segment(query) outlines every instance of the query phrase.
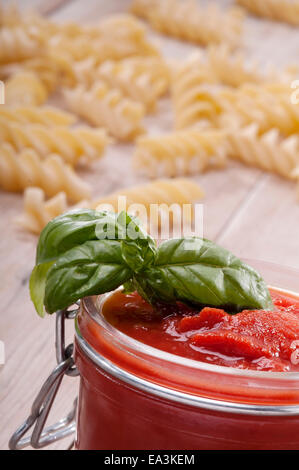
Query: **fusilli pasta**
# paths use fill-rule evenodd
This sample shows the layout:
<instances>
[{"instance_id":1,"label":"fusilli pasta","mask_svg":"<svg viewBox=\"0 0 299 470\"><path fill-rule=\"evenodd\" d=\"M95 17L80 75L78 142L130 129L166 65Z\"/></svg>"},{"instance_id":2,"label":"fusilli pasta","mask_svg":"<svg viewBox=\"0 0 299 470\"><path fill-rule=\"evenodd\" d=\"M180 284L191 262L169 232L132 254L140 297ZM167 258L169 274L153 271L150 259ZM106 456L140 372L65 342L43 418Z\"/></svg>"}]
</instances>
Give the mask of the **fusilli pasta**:
<instances>
[{"instance_id":1,"label":"fusilli pasta","mask_svg":"<svg viewBox=\"0 0 299 470\"><path fill-rule=\"evenodd\" d=\"M14 107L0 106L0 118L4 119L8 122L15 122L19 123L32 124L41 124L47 126L67 126L72 125L76 121L76 117L74 115L55 107L47 106L42 107L28 106L20 106Z\"/></svg>"},{"instance_id":2,"label":"fusilli pasta","mask_svg":"<svg viewBox=\"0 0 299 470\"><path fill-rule=\"evenodd\" d=\"M88 57L92 57L97 65L106 60L118 60L129 56L140 55L138 56L159 55L158 49L146 39L145 29L141 23L132 16L128 15L115 15L101 22L97 27L90 30L87 28L83 33L73 36L67 35L63 32L54 34L49 43L51 53L63 53L69 56L70 60L77 61L81 61Z\"/></svg>"},{"instance_id":3,"label":"fusilli pasta","mask_svg":"<svg viewBox=\"0 0 299 470\"><path fill-rule=\"evenodd\" d=\"M203 198L204 194L202 190L196 183L189 179L183 178L177 178L175 179L158 179L151 183L124 189L116 192L106 197L93 201L92 206L98 210L108 209L118 211L119 209L118 205L119 197L125 198L126 208L129 212L137 215L145 224L148 222L147 217L150 213L158 227L165 213L169 214L169 209L172 204L176 205L176 208L181 207L185 204L192 204L199 201ZM183 218L189 219L189 215L192 219L192 213L183 214Z\"/></svg>"},{"instance_id":4,"label":"fusilli pasta","mask_svg":"<svg viewBox=\"0 0 299 470\"><path fill-rule=\"evenodd\" d=\"M3 64L11 62L15 62L37 56L42 53L43 41L38 31L33 27L27 27L17 26L12 28L6 27L2 27L0 30L0 64Z\"/></svg>"},{"instance_id":5,"label":"fusilli pasta","mask_svg":"<svg viewBox=\"0 0 299 470\"><path fill-rule=\"evenodd\" d=\"M30 72L20 72L12 76L5 84L5 103L8 105L41 105L47 100L48 96L48 92L47 90L39 78L34 74Z\"/></svg>"},{"instance_id":6,"label":"fusilli pasta","mask_svg":"<svg viewBox=\"0 0 299 470\"><path fill-rule=\"evenodd\" d=\"M299 164L299 137L294 135L283 139L278 129L273 129L260 135L258 126L255 123L245 128L238 130L228 132L229 153L231 157L241 161L249 165L258 167L266 171L275 172L286 178L292 178L292 172Z\"/></svg>"},{"instance_id":7,"label":"fusilli pasta","mask_svg":"<svg viewBox=\"0 0 299 470\"><path fill-rule=\"evenodd\" d=\"M121 60L122 61L106 61L96 69L91 62L91 67L85 67L80 64L77 67L77 74L80 81L80 70L81 72L81 79L88 86L99 79L107 82L109 86L121 89L124 94L136 101L143 103L147 109L151 110L155 107L157 99L166 92L170 82L169 70L166 64L162 59L154 57L135 57Z\"/></svg>"},{"instance_id":8,"label":"fusilli pasta","mask_svg":"<svg viewBox=\"0 0 299 470\"><path fill-rule=\"evenodd\" d=\"M148 184L124 189L102 198L93 201L87 200L83 200L74 206L68 206L66 195L63 191L47 201L43 190L39 188L26 188L24 195L24 212L17 220L25 229L38 234L51 219L69 210L76 208L91 208L100 210L109 208L118 212L118 196L126 197L127 208L133 213L139 216L145 223L144 213L140 212L140 204L144 205L145 209L150 212L159 227L163 214L166 214L167 208L163 205L167 204L170 206L174 203L177 207L181 207L185 204L191 204L195 203L203 198L204 194L202 190L196 183L189 179L179 178L175 179L161 179ZM189 221L190 213L182 211L183 220ZM150 208L151 203L157 205Z\"/></svg>"},{"instance_id":9,"label":"fusilli pasta","mask_svg":"<svg viewBox=\"0 0 299 470\"><path fill-rule=\"evenodd\" d=\"M50 128L46 126L35 124L22 124L14 122L10 123L0 118L0 137L2 141L10 143L16 150L20 151L26 148L34 149L40 156L45 157L52 153L57 153L69 164L74 165L78 163L81 159L89 161L99 158L102 154L107 144L108 140L104 129L92 129L83 127L71 129L61 126L54 126Z\"/></svg>"},{"instance_id":10,"label":"fusilli pasta","mask_svg":"<svg viewBox=\"0 0 299 470\"><path fill-rule=\"evenodd\" d=\"M254 61L247 61L242 53L236 51L232 53L225 43L218 46L209 46L207 53L207 63L210 68L212 73L216 76L218 81L226 85L237 87L247 83L255 83L280 82L288 84L295 79L298 72L298 68L296 65L288 67L281 72L278 71L268 66L262 71L260 66Z\"/></svg>"},{"instance_id":11,"label":"fusilli pasta","mask_svg":"<svg viewBox=\"0 0 299 470\"><path fill-rule=\"evenodd\" d=\"M210 46L207 52L207 60L213 72L219 81L226 85L233 86L239 86L245 83L257 83L262 82L265 80L262 74L258 69L258 65L253 62L247 64L242 53L236 52L232 54L229 48L224 44L217 46Z\"/></svg>"},{"instance_id":12,"label":"fusilli pasta","mask_svg":"<svg viewBox=\"0 0 299 470\"><path fill-rule=\"evenodd\" d=\"M299 128L299 108L291 103L290 94L290 89L288 84L267 84L262 86L246 84L236 90L228 89L220 91L218 101L222 107L223 113L221 119L222 125L229 127L233 126L242 127L251 123L257 123L262 133L273 128L277 128L285 135L290 135L298 132Z\"/></svg>"},{"instance_id":13,"label":"fusilli pasta","mask_svg":"<svg viewBox=\"0 0 299 470\"><path fill-rule=\"evenodd\" d=\"M257 15L275 20L281 21L297 26L299 25L299 1L297 0L236 0L238 4L246 8L251 12Z\"/></svg>"},{"instance_id":14,"label":"fusilli pasta","mask_svg":"<svg viewBox=\"0 0 299 470\"><path fill-rule=\"evenodd\" d=\"M5 66L0 69L0 73L5 73L6 76L10 76L24 71L33 73L43 84L46 88L49 93L53 92L57 86L58 82L58 78L60 78L60 71L57 63L49 56L45 56L41 57L37 57L24 61L17 63L9 64Z\"/></svg>"},{"instance_id":15,"label":"fusilli pasta","mask_svg":"<svg viewBox=\"0 0 299 470\"><path fill-rule=\"evenodd\" d=\"M176 129L183 129L195 126L199 127L216 126L223 109L218 100L219 88L215 86L200 84L189 85L186 79L185 86L173 91L173 100L175 119L175 125Z\"/></svg>"},{"instance_id":16,"label":"fusilli pasta","mask_svg":"<svg viewBox=\"0 0 299 470\"><path fill-rule=\"evenodd\" d=\"M214 123L222 109L219 105L217 97L218 91L217 82L217 78L208 63L204 62L202 54L194 53L181 65L174 65L172 69L172 81L171 94L174 108L175 122L175 128L181 129L200 124L207 124Z\"/></svg>"},{"instance_id":17,"label":"fusilli pasta","mask_svg":"<svg viewBox=\"0 0 299 470\"><path fill-rule=\"evenodd\" d=\"M84 198L90 198L90 188L73 170L70 166L64 163L60 156L56 155L51 155L45 159L41 159L37 153L31 149L25 149L19 154L8 144L3 144L0 148L0 187L7 191L16 192L22 192L26 187L34 186L42 188L47 196L55 196L59 191L64 191L70 200L76 202Z\"/></svg>"},{"instance_id":18,"label":"fusilli pasta","mask_svg":"<svg viewBox=\"0 0 299 470\"><path fill-rule=\"evenodd\" d=\"M93 125L106 127L111 135L121 140L130 140L143 131L141 121L145 113L144 107L140 104L125 97L119 89L110 88L105 82L98 82L92 88L87 89L81 85L73 89L65 89L64 94L65 100L69 110L75 113Z\"/></svg>"},{"instance_id":19,"label":"fusilli pasta","mask_svg":"<svg viewBox=\"0 0 299 470\"><path fill-rule=\"evenodd\" d=\"M238 8L232 8L228 11L224 11L215 4L210 4L206 6L200 6L195 0L167 0L161 1L155 0L151 2L140 0L134 0L131 9L132 12L148 20L153 28L164 33L193 42L205 45L212 43L220 43L224 42L234 47L240 42L243 14Z\"/></svg>"},{"instance_id":20,"label":"fusilli pasta","mask_svg":"<svg viewBox=\"0 0 299 470\"><path fill-rule=\"evenodd\" d=\"M47 201L46 200L44 191L39 188L30 187L25 190L24 197L24 210L23 214L16 218L16 222L25 229L32 233L39 234L43 227L55 217L67 211L68 209L66 194L62 192Z\"/></svg>"},{"instance_id":21,"label":"fusilli pasta","mask_svg":"<svg viewBox=\"0 0 299 470\"><path fill-rule=\"evenodd\" d=\"M170 134L152 137L148 136L143 136L138 139L136 148L133 159L133 166L139 171L151 177L164 176L170 177L186 175L204 171L209 166L221 167L225 164L227 151L226 146L225 133L220 131L203 131L190 129L190 130L175 132Z\"/></svg>"}]
</instances>

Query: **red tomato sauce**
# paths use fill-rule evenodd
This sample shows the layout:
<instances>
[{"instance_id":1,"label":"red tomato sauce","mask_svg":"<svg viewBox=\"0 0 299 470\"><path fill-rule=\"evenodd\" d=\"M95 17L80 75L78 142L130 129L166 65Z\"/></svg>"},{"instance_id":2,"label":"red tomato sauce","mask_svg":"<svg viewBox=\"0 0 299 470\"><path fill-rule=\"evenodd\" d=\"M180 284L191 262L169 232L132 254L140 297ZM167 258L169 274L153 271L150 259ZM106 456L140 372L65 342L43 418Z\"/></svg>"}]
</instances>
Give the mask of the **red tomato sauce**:
<instances>
[{"instance_id":1,"label":"red tomato sauce","mask_svg":"<svg viewBox=\"0 0 299 470\"><path fill-rule=\"evenodd\" d=\"M245 310L235 315L230 314L221 309L207 307L199 311L180 303L173 305L161 305L155 309L140 297L137 293L125 294L118 292L111 296L104 304L103 313L108 321L120 331L133 338L152 347L177 355L203 362L242 369L247 369L278 372L299 371L299 300L295 297L271 290L274 307L273 311L255 310Z\"/></svg>"}]
</instances>

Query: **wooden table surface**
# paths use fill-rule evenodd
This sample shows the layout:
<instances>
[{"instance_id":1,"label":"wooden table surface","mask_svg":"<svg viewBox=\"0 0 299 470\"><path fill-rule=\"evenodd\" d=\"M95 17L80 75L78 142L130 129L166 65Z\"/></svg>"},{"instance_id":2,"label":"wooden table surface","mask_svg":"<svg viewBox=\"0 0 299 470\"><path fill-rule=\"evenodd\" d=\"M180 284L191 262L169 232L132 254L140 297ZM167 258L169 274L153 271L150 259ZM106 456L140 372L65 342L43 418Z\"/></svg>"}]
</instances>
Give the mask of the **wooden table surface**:
<instances>
[{"instance_id":1,"label":"wooden table surface","mask_svg":"<svg viewBox=\"0 0 299 470\"><path fill-rule=\"evenodd\" d=\"M22 196L0 192L0 290L2 302L0 321L0 340L5 341L6 355L6 364L0 371L0 448L5 450L10 435L28 414L33 399L45 379L55 364L54 339L54 318L39 319L35 313L28 294L28 280L34 261L36 238L22 231L14 224L14 218L22 209ZM299 268L299 208L293 184L278 177L232 163L226 170L207 173L196 178L205 190L204 211L204 235L223 245L241 257L265 260ZM299 50L299 34L298 29L249 17L246 21L245 36L245 50L249 57L255 57L263 63L270 62L280 66L296 60ZM56 20L94 21L111 13L127 11L129 0L23 0L17 2L21 7L32 6ZM111 191L141 181L129 169L133 145L118 145L109 147L103 160L99 161L92 171L84 173L84 177L92 183L95 195L105 194ZM63 383L63 387L51 416L50 422L65 415L72 403L72 399L77 393L78 379L67 378ZM150 130L171 130L171 116L168 111L169 103L165 100L161 103L158 113L146 121ZM160 43L165 54L169 57L183 57L194 47L151 33ZM53 448L66 448L66 442L56 444Z\"/></svg>"}]
</instances>

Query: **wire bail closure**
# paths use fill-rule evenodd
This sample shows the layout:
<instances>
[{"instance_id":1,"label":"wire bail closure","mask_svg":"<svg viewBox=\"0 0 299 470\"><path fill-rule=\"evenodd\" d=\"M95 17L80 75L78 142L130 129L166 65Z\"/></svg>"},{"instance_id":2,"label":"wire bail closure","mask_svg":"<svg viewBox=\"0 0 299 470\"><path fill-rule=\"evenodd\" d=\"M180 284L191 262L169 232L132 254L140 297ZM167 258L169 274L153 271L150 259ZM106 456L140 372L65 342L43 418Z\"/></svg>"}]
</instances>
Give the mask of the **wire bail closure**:
<instances>
[{"instance_id":1,"label":"wire bail closure","mask_svg":"<svg viewBox=\"0 0 299 470\"><path fill-rule=\"evenodd\" d=\"M73 435L76 429L75 419L77 404L77 397L75 400L72 409L68 415L53 425L45 427L46 422L64 375L75 377L80 375L74 363L73 354L73 345L72 343L65 347L65 320L69 319L73 320L78 313L79 307L73 309L64 309L56 313L56 337L55 342L57 365L44 383L33 403L30 414L23 424L18 428L12 436L9 442L9 448L12 450L20 450L30 446L36 449L40 449L66 437ZM31 436L25 437L25 435L34 425ZM69 449L73 447L74 440L69 447Z\"/></svg>"}]
</instances>

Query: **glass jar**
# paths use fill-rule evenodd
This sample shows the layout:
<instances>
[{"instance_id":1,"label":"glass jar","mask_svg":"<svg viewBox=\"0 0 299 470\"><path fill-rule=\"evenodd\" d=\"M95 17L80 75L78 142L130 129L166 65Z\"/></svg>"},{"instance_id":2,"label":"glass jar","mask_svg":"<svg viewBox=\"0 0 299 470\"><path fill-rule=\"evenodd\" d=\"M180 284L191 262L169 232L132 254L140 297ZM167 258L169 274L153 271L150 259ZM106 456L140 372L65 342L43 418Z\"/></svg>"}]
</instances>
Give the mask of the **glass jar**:
<instances>
[{"instance_id":1,"label":"glass jar","mask_svg":"<svg viewBox=\"0 0 299 470\"><path fill-rule=\"evenodd\" d=\"M176 356L143 344L123 334L106 321L100 311L108 295L83 299L76 321L75 362L80 374L80 386L77 417L76 449L128 450L147 449L169 450L220 449L299 449L299 372L267 372L243 370L213 365ZM268 263L247 261L258 269L270 286L291 292L299 292L299 272L294 269L281 267Z\"/></svg>"}]
</instances>

